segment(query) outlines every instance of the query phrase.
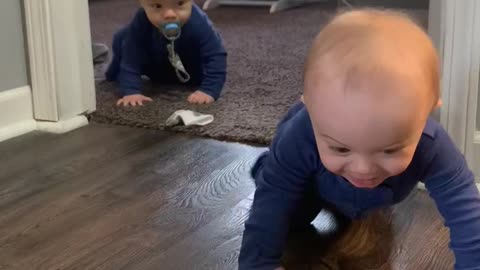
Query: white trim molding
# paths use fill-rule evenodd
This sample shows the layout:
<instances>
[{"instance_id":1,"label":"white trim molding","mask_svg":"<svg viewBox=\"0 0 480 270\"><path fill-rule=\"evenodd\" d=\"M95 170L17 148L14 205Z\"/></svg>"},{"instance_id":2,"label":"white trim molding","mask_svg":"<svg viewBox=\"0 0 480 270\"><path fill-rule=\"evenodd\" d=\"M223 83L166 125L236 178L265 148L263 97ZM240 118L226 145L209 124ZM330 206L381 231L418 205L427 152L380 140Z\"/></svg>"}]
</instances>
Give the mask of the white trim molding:
<instances>
[{"instance_id":1,"label":"white trim molding","mask_svg":"<svg viewBox=\"0 0 480 270\"><path fill-rule=\"evenodd\" d=\"M437 21L430 29L439 50L442 62L442 94L443 104L441 108L440 121L465 157L476 176L480 178L480 149L480 145L476 143L476 114L478 98L480 67L480 0L465 0L459 1L441 0L437 1L431 1L436 14L430 14L430 23Z\"/></svg>"},{"instance_id":2,"label":"white trim molding","mask_svg":"<svg viewBox=\"0 0 480 270\"><path fill-rule=\"evenodd\" d=\"M0 92L0 120L0 142L37 130L52 133L65 133L75 129L79 128L88 124L88 120L85 116L81 115L64 120L56 121L58 122L44 121L37 121L33 118L32 95L30 85Z\"/></svg>"},{"instance_id":3,"label":"white trim molding","mask_svg":"<svg viewBox=\"0 0 480 270\"><path fill-rule=\"evenodd\" d=\"M25 86L0 92L0 115L3 117L0 117L0 142L32 131L36 129L36 123L33 118L32 101L31 90L29 86Z\"/></svg>"},{"instance_id":4,"label":"white trim molding","mask_svg":"<svg viewBox=\"0 0 480 270\"><path fill-rule=\"evenodd\" d=\"M67 121L87 112L95 111L95 92L88 6L88 0L24 0L27 38L33 99L33 110L35 119L41 121Z\"/></svg>"},{"instance_id":5,"label":"white trim molding","mask_svg":"<svg viewBox=\"0 0 480 270\"><path fill-rule=\"evenodd\" d=\"M65 133L84 126L88 125L88 120L85 116L81 115L74 117L67 120L61 120L57 122L43 121L38 121L36 122L36 126L37 130L52 133L60 134Z\"/></svg>"},{"instance_id":6,"label":"white trim molding","mask_svg":"<svg viewBox=\"0 0 480 270\"><path fill-rule=\"evenodd\" d=\"M480 12L480 3L475 0L471 0L453 1L443 0L437 5L441 5L441 35L438 40L442 62L442 94L443 104L441 110L441 122L459 148L464 154L471 141L469 138L473 138L474 127L473 126L475 113L473 103L477 102L476 95L478 91L479 81L480 55L480 30L477 12Z\"/></svg>"},{"instance_id":7,"label":"white trim molding","mask_svg":"<svg viewBox=\"0 0 480 270\"><path fill-rule=\"evenodd\" d=\"M480 110L480 61L480 1L477 0L466 8L472 8L471 18L470 18L472 26L471 33L471 43L472 50L469 56L469 75L468 92L467 115L466 146L465 155L477 178L477 182L480 182L480 132L477 128L477 121L480 121L477 117L477 110Z\"/></svg>"}]
</instances>

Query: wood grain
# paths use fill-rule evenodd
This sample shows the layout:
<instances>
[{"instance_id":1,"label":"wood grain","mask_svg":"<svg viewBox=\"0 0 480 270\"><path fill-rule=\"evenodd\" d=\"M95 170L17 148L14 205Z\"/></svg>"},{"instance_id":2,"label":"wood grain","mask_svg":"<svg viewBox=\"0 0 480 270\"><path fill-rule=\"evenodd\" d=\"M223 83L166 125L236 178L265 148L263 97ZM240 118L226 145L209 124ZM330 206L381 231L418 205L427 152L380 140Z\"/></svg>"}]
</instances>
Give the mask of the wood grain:
<instances>
[{"instance_id":1,"label":"wood grain","mask_svg":"<svg viewBox=\"0 0 480 270\"><path fill-rule=\"evenodd\" d=\"M225 270L236 269L243 228L253 197L254 186L249 175L250 167L264 148L260 148L147 130L94 124L64 135L33 133L0 144L0 269L176 269ZM433 203L425 192L416 192L400 205L375 214L368 220L347 225L332 213L322 212L314 222L318 232L313 235L293 235L285 256L289 269L315 269L320 270L343 269L393 269L397 270L418 269L453 269L453 257L447 246L449 240L448 233Z\"/></svg>"}]
</instances>

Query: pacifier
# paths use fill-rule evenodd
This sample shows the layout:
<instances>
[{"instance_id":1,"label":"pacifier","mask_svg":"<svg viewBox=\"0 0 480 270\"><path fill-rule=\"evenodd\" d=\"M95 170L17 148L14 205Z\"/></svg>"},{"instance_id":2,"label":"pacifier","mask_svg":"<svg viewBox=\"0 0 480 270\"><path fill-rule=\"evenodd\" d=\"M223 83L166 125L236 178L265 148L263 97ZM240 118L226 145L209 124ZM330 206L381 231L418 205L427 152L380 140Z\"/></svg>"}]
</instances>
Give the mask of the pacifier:
<instances>
[{"instance_id":1,"label":"pacifier","mask_svg":"<svg viewBox=\"0 0 480 270\"><path fill-rule=\"evenodd\" d=\"M181 28L179 24L175 22L171 22L173 23L167 23L163 25L162 24L161 31L163 35L164 35L167 40L173 41L180 37L181 33Z\"/></svg>"},{"instance_id":2,"label":"pacifier","mask_svg":"<svg viewBox=\"0 0 480 270\"><path fill-rule=\"evenodd\" d=\"M182 61L178 55L175 51L175 40L179 38L181 34L181 27L179 23L171 22L173 23L167 23L161 26L160 30L164 36L169 42L166 45L168 53L168 57L171 64L175 70L177 76L180 81L184 83L190 81L190 76L183 65Z\"/></svg>"}]
</instances>

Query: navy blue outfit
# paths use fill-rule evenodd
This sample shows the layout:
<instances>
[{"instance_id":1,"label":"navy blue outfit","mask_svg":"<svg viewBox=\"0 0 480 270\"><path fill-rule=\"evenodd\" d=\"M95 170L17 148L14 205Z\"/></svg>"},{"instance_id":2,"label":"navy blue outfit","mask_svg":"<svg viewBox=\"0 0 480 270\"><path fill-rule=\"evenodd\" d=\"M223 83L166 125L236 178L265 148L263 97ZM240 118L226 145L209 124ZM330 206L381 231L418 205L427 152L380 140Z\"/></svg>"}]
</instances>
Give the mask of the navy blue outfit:
<instances>
[{"instance_id":1,"label":"navy blue outfit","mask_svg":"<svg viewBox=\"0 0 480 270\"><path fill-rule=\"evenodd\" d=\"M174 70L169 61L167 47L168 41L158 29L148 19L144 9L140 8L130 23L115 34L112 43L113 59L106 73L106 80L118 82L121 96L141 93L142 83L141 75L147 75L152 81L167 82L165 83L179 82ZM182 28L182 34L175 42L175 50L181 59L186 70L191 76L189 84L198 86L200 90L211 96L215 99L219 98L226 79L226 60L227 54L220 36L207 16L197 5L193 4L191 16Z\"/></svg>"},{"instance_id":2,"label":"navy blue outfit","mask_svg":"<svg viewBox=\"0 0 480 270\"><path fill-rule=\"evenodd\" d=\"M279 266L288 233L296 226L309 225L325 205L332 206L342 214L353 219L365 217L372 210L390 206L404 200L420 181L424 182L429 193L435 202L450 231L451 239L450 246L456 257L455 270L480 270L480 197L473 175L464 158L440 124L430 118L425 127L412 161L405 171L399 175L388 178L379 186L372 189L363 189L355 187L345 179L328 171L321 162L309 115L303 103L300 102L293 106L279 125L276 134L268 151L261 155L252 169L252 176L256 182L256 188L253 205L245 227L239 261L239 270L272 270ZM314 193L317 200L306 200L306 193Z\"/></svg>"}]
</instances>

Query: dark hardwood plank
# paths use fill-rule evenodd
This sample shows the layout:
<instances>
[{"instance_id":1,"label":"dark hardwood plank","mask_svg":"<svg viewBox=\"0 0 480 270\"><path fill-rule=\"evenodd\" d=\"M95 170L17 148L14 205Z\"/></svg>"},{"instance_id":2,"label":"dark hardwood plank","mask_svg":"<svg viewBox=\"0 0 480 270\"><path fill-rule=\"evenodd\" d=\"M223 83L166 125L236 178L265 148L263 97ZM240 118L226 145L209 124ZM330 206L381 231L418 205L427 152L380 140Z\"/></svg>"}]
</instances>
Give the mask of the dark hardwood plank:
<instances>
[{"instance_id":1,"label":"dark hardwood plank","mask_svg":"<svg viewBox=\"0 0 480 270\"><path fill-rule=\"evenodd\" d=\"M3 169L0 178L0 207L8 207L12 204L17 204L23 197L36 192L41 188L48 188L52 185L58 184L58 181L67 181L85 172L126 155L139 149L146 148L150 145L164 140L165 135L125 128L113 128L106 126L93 125L86 128L81 132L73 132L63 136L55 136L47 134L40 134L36 137L20 151L13 149L9 151L4 149L0 150L7 158L0 163ZM32 176L43 181L31 181Z\"/></svg>"},{"instance_id":2,"label":"dark hardwood plank","mask_svg":"<svg viewBox=\"0 0 480 270\"><path fill-rule=\"evenodd\" d=\"M342 247L351 253L343 259L341 254L339 260L342 269L358 270L363 269L394 270L423 269L453 269L453 253L448 249L449 235L448 230L443 226L443 222L434 204L425 191L415 191L403 202L389 209L376 212L361 225L359 221L351 225L350 236L346 236L349 243Z\"/></svg>"},{"instance_id":3,"label":"dark hardwood plank","mask_svg":"<svg viewBox=\"0 0 480 270\"><path fill-rule=\"evenodd\" d=\"M226 210L224 214L206 223L201 227L194 231L186 237L177 242L162 252L153 252L151 257L129 266L125 269L157 269L160 265L166 269L210 269L214 268L221 269L236 269L237 265L237 258L243 229L243 225L248 215L248 211L251 203L251 199L246 199L241 201L237 204ZM218 256L211 256L216 253Z\"/></svg>"},{"instance_id":4,"label":"dark hardwood plank","mask_svg":"<svg viewBox=\"0 0 480 270\"><path fill-rule=\"evenodd\" d=\"M242 170L243 177L233 177L225 178L225 174L220 173L220 178L216 176L216 170L207 174L212 176L199 176L198 172L193 171L199 178L199 180L191 179L190 185L185 186L179 183L176 189L167 193L168 204L158 208L148 215L144 217L144 224L138 228L142 231L141 234L148 234L148 240L143 237L139 238L146 240L147 244L139 242L137 247L124 248L127 246L123 240L127 241L131 241L131 233L135 234L135 232L127 232L127 236L117 232L117 242L109 244L107 249L119 250L119 254L115 261L105 263L109 265L109 269L142 269L141 265L153 257L165 250L169 249L173 243L180 241L190 233L196 230L213 219L224 211L235 205L236 202L243 199L247 195L252 192L252 185L249 179L247 179L247 169ZM194 198L198 190L205 190L204 186L208 186L206 181L214 182L220 179L229 184L224 187L221 194L225 194L226 200L222 201L213 199L207 207L201 208L195 204L183 204L184 198L190 196ZM232 158L233 165L226 165L227 171L230 166L235 171L239 164L245 164L242 157L251 155L252 151L242 148L243 152L232 156L229 159L227 155L220 156L221 159L227 161ZM99 266L95 264L104 263L100 261L91 260L88 265L82 264L82 269L90 269ZM102 252L102 250L92 250L93 253ZM224 152L223 153L231 155L232 151ZM215 164L222 165L217 161L213 160ZM249 148L256 151L252 153L259 153L253 148ZM250 164L253 160L249 156ZM244 178L242 181L235 180ZM98 259L105 259L100 256ZM157 202L153 201L151 203L155 204ZM133 252L136 256L131 256Z\"/></svg>"},{"instance_id":5,"label":"dark hardwood plank","mask_svg":"<svg viewBox=\"0 0 480 270\"><path fill-rule=\"evenodd\" d=\"M122 221L128 223L140 219L144 221L143 225L157 230L163 227L167 230L174 227L178 230L169 236L174 237L182 237L184 233L194 229L214 216L228 204L221 201L222 197L232 204L246 197L252 190L252 185L248 177L248 170L259 150L255 148L233 145L224 148L226 144L207 140L190 139L186 141L172 136L167 142L155 144L124 157L110 165L106 165L75 179L70 184L60 184L53 187L47 193L60 196L55 198L55 205L46 205L28 215L14 215L2 223L15 230L6 232L7 238L3 243L14 243L21 250L32 252L38 251L30 261L30 256L23 257L24 265L49 265L39 260L49 260L41 254L54 254L59 255L66 251L61 244L68 240L80 239L84 242L92 239L88 250L94 250L101 241L84 233L91 231L100 231L97 224L90 230L84 230L83 226L109 214L113 214L117 211L124 215L133 214L115 218L113 222L108 218L103 218L102 225L106 222L105 229ZM168 247L168 235L162 235L158 242ZM128 230L123 230L121 226L114 237L128 234ZM29 221L28 217L45 217L38 223ZM42 204L34 199L41 196L36 195L28 204L36 206ZM38 236L24 238L30 231L34 231ZM248 186L242 194L238 188L240 184ZM137 213L150 213L150 216L135 217ZM66 226L68 230L57 231L60 226ZM160 209L165 203L173 207ZM46 243L55 236L59 240ZM113 243L125 247L124 242ZM65 257L60 260L65 265ZM132 170L132 166L136 167L136 172ZM248 157L247 162L241 157ZM205 200L205 196L213 198ZM198 190L208 192L204 194Z\"/></svg>"},{"instance_id":6,"label":"dark hardwood plank","mask_svg":"<svg viewBox=\"0 0 480 270\"><path fill-rule=\"evenodd\" d=\"M109 184L108 180L120 183L115 173L128 172L130 159L120 159L117 163L116 159L108 160L113 156L112 149L118 149L118 145L112 144L105 152L105 156L100 155L100 159L104 159L106 164L111 164L109 169L99 170L99 174L95 175L91 166L102 168L95 156L96 152L95 148L90 150L90 155L86 155L82 152L78 153L74 152L66 152L71 156L75 157L71 163L66 167L56 168L59 166L56 161L49 160L41 166L32 170L25 168L25 174L21 181L18 182L19 187L12 187L13 193L8 189L0 199L0 209L3 213L0 217L0 232L3 231L4 226L19 229L23 228L17 224L30 224L29 220L36 217L31 213L37 211L41 214L43 210L51 214L57 208L61 207L61 199L66 196L69 203L76 196L83 200L88 196L88 190L81 190L81 187L93 189L98 189L103 184ZM152 143L143 146L143 151L136 152L135 155L140 156L145 156L145 152L152 154L156 154L146 147ZM151 143L152 142L162 138L157 135L150 138ZM166 145L172 145L171 142L165 141ZM169 147L163 147L164 151L168 151ZM8 181L9 183L14 185L16 181ZM51 204L52 199L56 199L55 204ZM131 149L125 145L124 150ZM63 160L58 160L64 166ZM119 169L112 170L112 166ZM49 171L56 171L51 175ZM96 178L101 178L104 182L100 181ZM64 159L72 160L69 157ZM83 159L78 157L83 155ZM37 158L33 155L32 159ZM83 140L82 136L79 140Z\"/></svg>"},{"instance_id":7,"label":"dark hardwood plank","mask_svg":"<svg viewBox=\"0 0 480 270\"><path fill-rule=\"evenodd\" d=\"M64 135L35 133L8 141L0 144L0 269L236 269L243 228L253 196L254 186L249 175L250 168L256 158L264 149L239 144L227 143L156 131L94 124ZM294 238L293 253L287 252L288 269L340 269L327 267L327 263L340 263L341 269L396 269L453 269L453 257L447 246L449 240L448 233L432 201L425 192L414 192L405 202L388 210L376 213L368 222L352 224L344 237L350 240L345 247L351 254L340 253L332 239L342 227L331 214L322 213L314 223L321 232L320 237Z\"/></svg>"},{"instance_id":8,"label":"dark hardwood plank","mask_svg":"<svg viewBox=\"0 0 480 270\"><path fill-rule=\"evenodd\" d=\"M449 237L449 231L445 226L436 208L434 203L424 191L418 191L407 200L398 206L394 208L392 220L390 222L392 229L393 243L391 246L393 259L390 263L391 267L382 269L413 269L410 267L416 267L416 269L453 269L453 253L448 249Z\"/></svg>"}]
</instances>

